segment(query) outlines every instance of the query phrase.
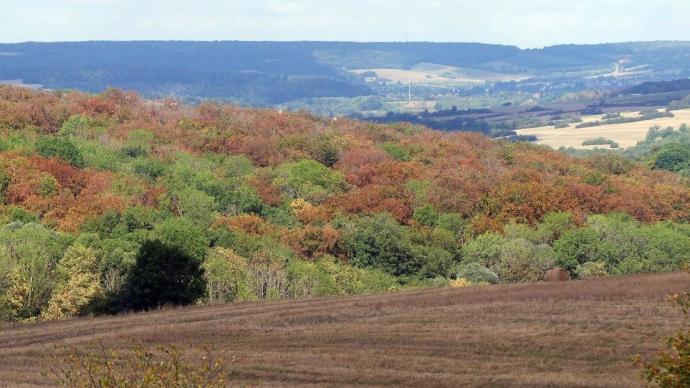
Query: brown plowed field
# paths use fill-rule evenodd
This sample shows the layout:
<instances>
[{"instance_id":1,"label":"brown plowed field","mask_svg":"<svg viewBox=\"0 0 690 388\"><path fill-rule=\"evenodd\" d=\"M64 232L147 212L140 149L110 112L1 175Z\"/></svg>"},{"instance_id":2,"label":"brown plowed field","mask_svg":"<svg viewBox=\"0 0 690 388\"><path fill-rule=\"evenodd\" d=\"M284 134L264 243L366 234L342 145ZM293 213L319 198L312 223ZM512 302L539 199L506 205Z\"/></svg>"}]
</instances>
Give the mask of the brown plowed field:
<instances>
[{"instance_id":1,"label":"brown plowed field","mask_svg":"<svg viewBox=\"0 0 690 388\"><path fill-rule=\"evenodd\" d=\"M16 325L0 329L0 386L30 386L51 384L41 373L49 368L62 344L88 349L100 342L109 347L127 346L129 337L149 343L174 343L184 345L210 343L237 360L232 363L232 380L239 385L294 386L318 385L475 386L633 386L642 384L628 359L634 353L651 354L659 344L659 336L670 333L682 324L682 316L665 302L665 295L690 287L690 274L675 273L581 281L432 290L371 296L317 299L176 309L113 317Z\"/></svg>"}]
</instances>

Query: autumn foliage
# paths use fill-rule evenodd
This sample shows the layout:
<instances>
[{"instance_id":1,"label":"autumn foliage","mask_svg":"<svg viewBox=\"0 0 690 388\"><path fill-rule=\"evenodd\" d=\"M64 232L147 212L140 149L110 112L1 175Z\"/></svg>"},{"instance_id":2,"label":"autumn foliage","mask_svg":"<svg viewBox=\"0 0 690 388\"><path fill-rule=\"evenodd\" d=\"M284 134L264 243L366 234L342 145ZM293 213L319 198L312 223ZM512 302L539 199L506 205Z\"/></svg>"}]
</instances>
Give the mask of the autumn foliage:
<instances>
[{"instance_id":1,"label":"autumn foliage","mask_svg":"<svg viewBox=\"0 0 690 388\"><path fill-rule=\"evenodd\" d=\"M87 295L116 291L124 282L144 241L157 240L203 263L211 250L229 249L237 260L217 260L212 284L246 282L245 300L351 293L390 289L396 280L406 285L455 279L458 273L471 273L512 282L539 280L545 269L560 263L585 275L602 266L613 274L674 270L690 240L690 187L685 177L609 153L579 159L538 145L491 139L477 133L440 132L409 124L379 125L357 120L320 118L307 114L243 108L209 101L192 107L172 99L149 101L133 93L112 89L99 94L37 91L0 86L0 218L5 226L0 234L0 311L13 319L74 314ZM56 280L51 277L69 245L92 250L96 268L66 275ZM20 250L35 236L58 241L49 253ZM647 242L616 250L616 241L640 235ZM581 253L600 240L601 258ZM100 286L90 289L83 279L99 279ZM33 288L43 290L39 301L22 297L35 294ZM554 217L569 221L555 226L549 223ZM466 267L470 256L482 268ZM555 243L562 233L566 237L559 245Z\"/></svg>"}]
</instances>

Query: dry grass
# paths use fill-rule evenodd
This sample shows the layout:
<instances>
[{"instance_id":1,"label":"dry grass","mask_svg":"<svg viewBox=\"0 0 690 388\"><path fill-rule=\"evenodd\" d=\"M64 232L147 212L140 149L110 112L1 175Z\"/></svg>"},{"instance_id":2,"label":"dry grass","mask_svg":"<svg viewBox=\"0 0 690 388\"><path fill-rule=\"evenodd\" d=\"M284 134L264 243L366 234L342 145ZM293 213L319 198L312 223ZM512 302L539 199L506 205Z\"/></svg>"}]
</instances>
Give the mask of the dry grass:
<instances>
[{"instance_id":1,"label":"dry grass","mask_svg":"<svg viewBox=\"0 0 690 388\"><path fill-rule=\"evenodd\" d=\"M49 368L56 344L90 348L100 341L107 346L126 346L130 337L149 343L199 344L211 342L238 359L233 368L234 381L241 384L277 386L286 385L515 386L635 386L641 384L628 359L634 353L649 355L659 342L659 336L668 334L681 324L682 317L664 301L666 294L687 288L690 284L690 275L677 273L559 283L432 290L388 295L318 299L209 307L197 307L105 318L19 325L0 330L0 385L27 386L47 384L40 372Z\"/></svg>"},{"instance_id":2,"label":"dry grass","mask_svg":"<svg viewBox=\"0 0 690 388\"><path fill-rule=\"evenodd\" d=\"M677 128L683 124L690 124L690 109L672 111L675 117L662 118L629 123L605 125L585 128L574 128L578 124L573 124L565 128L555 128L551 126L523 129L516 131L519 135L534 135L538 138L537 143L549 145L554 148L565 147L572 147L578 149L594 148L596 146L582 146L583 141L594 138L602 137L616 141L623 148L634 146L639 141L643 140L651 127L658 126L665 128L670 126ZM599 121L602 115L582 117L584 122ZM637 113L626 113L621 116L630 117L638 116Z\"/></svg>"}]
</instances>

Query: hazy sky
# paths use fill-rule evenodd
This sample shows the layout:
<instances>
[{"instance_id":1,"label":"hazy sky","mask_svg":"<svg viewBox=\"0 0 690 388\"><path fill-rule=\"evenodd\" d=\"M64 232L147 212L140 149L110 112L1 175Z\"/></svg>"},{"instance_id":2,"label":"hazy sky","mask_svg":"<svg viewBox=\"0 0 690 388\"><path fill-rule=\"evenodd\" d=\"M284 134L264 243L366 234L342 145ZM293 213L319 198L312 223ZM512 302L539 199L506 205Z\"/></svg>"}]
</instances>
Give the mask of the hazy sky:
<instances>
[{"instance_id":1,"label":"hazy sky","mask_svg":"<svg viewBox=\"0 0 690 388\"><path fill-rule=\"evenodd\" d=\"M99 40L342 40L365 41L404 41L406 34L410 41L465 41L510 44L526 47L538 47L561 43L593 43L644 40L690 40L690 0L376 0L39 0L0 0L0 42Z\"/></svg>"}]
</instances>

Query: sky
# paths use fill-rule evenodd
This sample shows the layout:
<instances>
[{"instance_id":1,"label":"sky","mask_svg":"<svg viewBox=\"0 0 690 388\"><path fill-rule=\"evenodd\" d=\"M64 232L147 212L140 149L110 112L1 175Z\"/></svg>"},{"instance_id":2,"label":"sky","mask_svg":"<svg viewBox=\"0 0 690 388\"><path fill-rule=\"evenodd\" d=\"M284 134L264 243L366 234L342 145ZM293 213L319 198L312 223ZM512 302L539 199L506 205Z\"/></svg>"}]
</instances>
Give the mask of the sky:
<instances>
[{"instance_id":1,"label":"sky","mask_svg":"<svg viewBox=\"0 0 690 388\"><path fill-rule=\"evenodd\" d=\"M523 48L536 48L555 44L666 40L690 40L690 0L376 0L35 0L0 0L0 42L111 40L300 40L477 42L516 45Z\"/></svg>"}]
</instances>

